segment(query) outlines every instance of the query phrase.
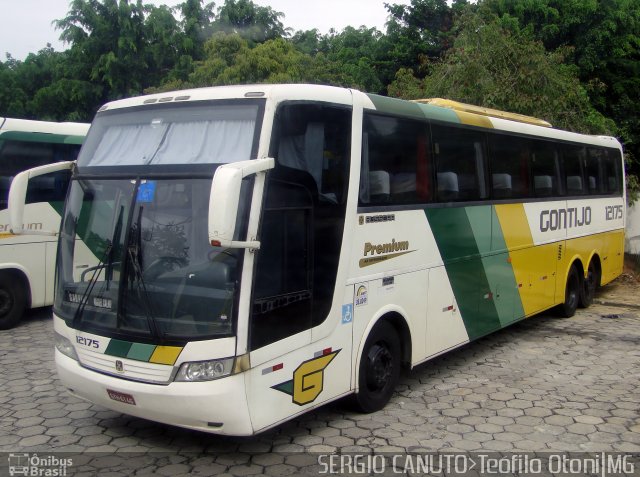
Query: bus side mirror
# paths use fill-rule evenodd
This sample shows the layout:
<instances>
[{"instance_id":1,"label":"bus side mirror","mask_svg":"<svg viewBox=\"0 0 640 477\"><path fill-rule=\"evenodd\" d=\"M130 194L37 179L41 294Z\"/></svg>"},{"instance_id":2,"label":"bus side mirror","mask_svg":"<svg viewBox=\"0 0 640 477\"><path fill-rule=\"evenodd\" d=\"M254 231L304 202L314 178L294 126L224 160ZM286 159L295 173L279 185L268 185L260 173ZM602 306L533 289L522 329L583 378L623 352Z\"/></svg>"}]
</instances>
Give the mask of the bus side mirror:
<instances>
[{"instance_id":1,"label":"bus side mirror","mask_svg":"<svg viewBox=\"0 0 640 477\"><path fill-rule=\"evenodd\" d=\"M217 168L213 178L209 205L208 234L211 245L221 247L241 249L245 248L260 249L260 241L233 241L236 224L241 190L242 179L253 174L263 173L275 167L275 162L273 158L265 158L226 164Z\"/></svg>"},{"instance_id":2,"label":"bus side mirror","mask_svg":"<svg viewBox=\"0 0 640 477\"><path fill-rule=\"evenodd\" d=\"M8 198L8 207L10 219L10 232L15 235L25 234L26 235L58 235L59 231L53 231L31 230L24 231L23 227L24 219L24 212L28 183L31 178L47 174L64 170L71 170L76 161L65 161L37 167L24 171L16 175L11 183Z\"/></svg>"}]
</instances>

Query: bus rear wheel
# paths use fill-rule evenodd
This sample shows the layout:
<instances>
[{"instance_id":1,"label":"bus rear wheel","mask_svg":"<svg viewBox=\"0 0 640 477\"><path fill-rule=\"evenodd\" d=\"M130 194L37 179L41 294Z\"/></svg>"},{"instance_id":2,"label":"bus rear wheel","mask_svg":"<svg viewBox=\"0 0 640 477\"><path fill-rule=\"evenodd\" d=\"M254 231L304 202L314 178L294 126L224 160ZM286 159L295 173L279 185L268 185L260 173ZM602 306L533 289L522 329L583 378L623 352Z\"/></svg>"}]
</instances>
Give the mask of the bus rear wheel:
<instances>
[{"instance_id":1,"label":"bus rear wheel","mask_svg":"<svg viewBox=\"0 0 640 477\"><path fill-rule=\"evenodd\" d=\"M581 277L574 264L571 268L567 277L565 292L565 299L563 304L559 305L559 316L568 318L574 316L579 302L582 285Z\"/></svg>"},{"instance_id":2,"label":"bus rear wheel","mask_svg":"<svg viewBox=\"0 0 640 477\"><path fill-rule=\"evenodd\" d=\"M5 330L14 327L20 320L26 308L26 295L24 290L21 286L20 280L5 273L0 275L0 329Z\"/></svg>"},{"instance_id":3,"label":"bus rear wheel","mask_svg":"<svg viewBox=\"0 0 640 477\"><path fill-rule=\"evenodd\" d=\"M581 287L581 291L579 301L579 306L583 308L589 307L592 303L595 296L595 293L600 280L599 274L597 269L592 260L588 266L587 277L583 281L583 286Z\"/></svg>"},{"instance_id":4,"label":"bus rear wheel","mask_svg":"<svg viewBox=\"0 0 640 477\"><path fill-rule=\"evenodd\" d=\"M375 327L367 338L360 361L359 370L359 389L355 396L355 403L359 410L368 413L382 409L388 402L392 395L399 379L401 367L401 349L400 340L394 327L389 322L382 322Z\"/></svg>"}]
</instances>

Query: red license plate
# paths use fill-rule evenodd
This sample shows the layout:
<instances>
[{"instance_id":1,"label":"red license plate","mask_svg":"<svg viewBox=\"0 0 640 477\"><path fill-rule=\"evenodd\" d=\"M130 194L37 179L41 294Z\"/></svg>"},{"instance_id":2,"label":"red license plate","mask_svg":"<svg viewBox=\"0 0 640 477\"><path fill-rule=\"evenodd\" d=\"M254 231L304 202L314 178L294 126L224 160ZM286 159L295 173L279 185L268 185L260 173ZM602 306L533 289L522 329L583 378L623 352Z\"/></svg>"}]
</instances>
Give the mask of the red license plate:
<instances>
[{"instance_id":1,"label":"red license plate","mask_svg":"<svg viewBox=\"0 0 640 477\"><path fill-rule=\"evenodd\" d=\"M135 399L132 395L120 392L107 389L107 393L110 398L115 401L123 403L132 405L136 405Z\"/></svg>"}]
</instances>

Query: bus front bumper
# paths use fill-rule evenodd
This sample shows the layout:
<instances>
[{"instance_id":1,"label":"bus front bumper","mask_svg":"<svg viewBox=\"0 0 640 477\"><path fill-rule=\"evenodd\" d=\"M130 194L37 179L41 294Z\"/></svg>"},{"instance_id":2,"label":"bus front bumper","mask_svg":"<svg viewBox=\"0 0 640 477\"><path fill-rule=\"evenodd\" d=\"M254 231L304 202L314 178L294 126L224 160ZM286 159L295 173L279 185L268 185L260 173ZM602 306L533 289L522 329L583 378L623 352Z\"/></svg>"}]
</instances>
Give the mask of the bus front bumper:
<instances>
[{"instance_id":1,"label":"bus front bumper","mask_svg":"<svg viewBox=\"0 0 640 477\"><path fill-rule=\"evenodd\" d=\"M230 376L217 380L205 382L174 382L167 385L156 385L125 380L99 373L83 367L76 361L55 350L56 367L61 381L71 394L112 410L137 417L172 425L211 433L237 436L254 434L249 415L243 374Z\"/></svg>"}]
</instances>

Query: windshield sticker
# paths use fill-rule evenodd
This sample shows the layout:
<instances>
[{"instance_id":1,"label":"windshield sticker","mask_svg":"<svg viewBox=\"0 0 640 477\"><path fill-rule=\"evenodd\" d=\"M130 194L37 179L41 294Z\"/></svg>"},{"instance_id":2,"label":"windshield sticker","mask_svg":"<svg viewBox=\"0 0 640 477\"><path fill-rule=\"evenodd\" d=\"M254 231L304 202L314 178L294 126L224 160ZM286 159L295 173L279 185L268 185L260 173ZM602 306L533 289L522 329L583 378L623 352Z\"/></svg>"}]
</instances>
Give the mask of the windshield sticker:
<instances>
[{"instance_id":1,"label":"windshield sticker","mask_svg":"<svg viewBox=\"0 0 640 477\"><path fill-rule=\"evenodd\" d=\"M144 181L140 183L138 190L137 195L136 201L140 203L150 203L154 201L155 192L156 188L156 181Z\"/></svg>"},{"instance_id":2,"label":"windshield sticker","mask_svg":"<svg viewBox=\"0 0 640 477\"><path fill-rule=\"evenodd\" d=\"M293 379L273 386L271 388L292 396L292 402L300 406L314 402L323 390L324 375L324 371L327 367L341 350L331 352L330 348L320 355L309 360L302 362L296 369L293 374Z\"/></svg>"}]
</instances>

